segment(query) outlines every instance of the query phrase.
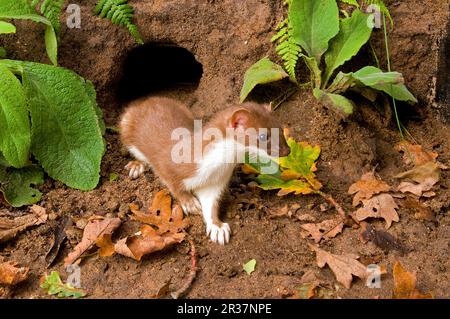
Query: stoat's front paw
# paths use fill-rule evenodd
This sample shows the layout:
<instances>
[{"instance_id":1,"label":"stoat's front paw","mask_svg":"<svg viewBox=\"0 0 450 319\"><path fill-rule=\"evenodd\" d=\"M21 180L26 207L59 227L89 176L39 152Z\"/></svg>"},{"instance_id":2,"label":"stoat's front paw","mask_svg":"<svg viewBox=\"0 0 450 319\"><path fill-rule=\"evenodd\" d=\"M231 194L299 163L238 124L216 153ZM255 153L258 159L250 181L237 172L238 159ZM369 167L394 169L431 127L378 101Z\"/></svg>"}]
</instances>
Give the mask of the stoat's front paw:
<instances>
[{"instance_id":1,"label":"stoat's front paw","mask_svg":"<svg viewBox=\"0 0 450 319\"><path fill-rule=\"evenodd\" d=\"M133 179L139 178L138 177L142 174L143 174L146 168L145 164L143 162L139 161L130 161L125 167L129 172L129 176Z\"/></svg>"},{"instance_id":2,"label":"stoat's front paw","mask_svg":"<svg viewBox=\"0 0 450 319\"><path fill-rule=\"evenodd\" d=\"M201 213L201 205L197 198L193 196L190 196L190 197L179 199L184 212L188 215L189 214L197 214Z\"/></svg>"},{"instance_id":3,"label":"stoat's front paw","mask_svg":"<svg viewBox=\"0 0 450 319\"><path fill-rule=\"evenodd\" d=\"M224 245L228 243L231 235L231 231L230 226L226 223L222 223L221 225L217 225L213 223L209 223L205 226L207 226L207 231L206 229L207 234L213 242L217 243L221 245Z\"/></svg>"}]
</instances>

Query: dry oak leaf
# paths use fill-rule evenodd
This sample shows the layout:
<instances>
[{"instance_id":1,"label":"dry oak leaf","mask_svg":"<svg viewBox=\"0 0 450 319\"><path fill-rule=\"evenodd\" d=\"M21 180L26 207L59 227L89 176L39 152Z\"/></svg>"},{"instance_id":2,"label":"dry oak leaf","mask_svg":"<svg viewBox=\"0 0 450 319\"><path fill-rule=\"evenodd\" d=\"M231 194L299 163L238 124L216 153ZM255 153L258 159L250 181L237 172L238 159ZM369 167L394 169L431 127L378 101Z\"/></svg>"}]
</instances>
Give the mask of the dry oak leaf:
<instances>
[{"instance_id":1,"label":"dry oak leaf","mask_svg":"<svg viewBox=\"0 0 450 319\"><path fill-rule=\"evenodd\" d=\"M17 267L17 264L13 262L2 262L4 263L0 263L0 284L10 285L14 285L23 281L28 277L29 268L25 267Z\"/></svg>"},{"instance_id":2,"label":"dry oak leaf","mask_svg":"<svg viewBox=\"0 0 450 319\"><path fill-rule=\"evenodd\" d=\"M438 156L437 152L427 152L423 150L421 145L414 145L406 141L402 141L396 145L396 150L403 152L403 160L406 165L412 164L415 166L419 166L426 163L432 161L433 163Z\"/></svg>"},{"instance_id":3,"label":"dry oak leaf","mask_svg":"<svg viewBox=\"0 0 450 319\"><path fill-rule=\"evenodd\" d=\"M172 200L170 194L166 189L157 193L153 201L148 214L141 212L135 205L129 205L133 214L132 218L145 223L139 232L132 236L127 237L120 240L115 244L114 248L117 253L132 258L139 261L143 256L163 249L174 244L181 243L185 238L184 230L189 224L188 218L184 218L182 208L177 204L172 210Z\"/></svg>"},{"instance_id":4,"label":"dry oak leaf","mask_svg":"<svg viewBox=\"0 0 450 319\"><path fill-rule=\"evenodd\" d=\"M351 185L348 191L349 194L355 194L353 201L353 206L357 206L362 200L372 198L376 194L384 192L388 192L391 188L389 185L376 177L374 172L372 171L367 173L363 174L360 180Z\"/></svg>"},{"instance_id":5,"label":"dry oak leaf","mask_svg":"<svg viewBox=\"0 0 450 319\"><path fill-rule=\"evenodd\" d=\"M176 205L172 212L172 199L168 190L162 190L156 194L151 206L148 210L148 213L141 212L136 205L131 204L130 209L132 213L132 218L146 224L152 225L158 227L158 233L162 234L166 232L176 233L188 227L189 223L188 218L183 216L183 211Z\"/></svg>"},{"instance_id":6,"label":"dry oak leaf","mask_svg":"<svg viewBox=\"0 0 450 319\"><path fill-rule=\"evenodd\" d=\"M367 276L366 267L356 259L360 258L354 254L336 255L332 254L313 245L309 244L309 246L316 254L317 265L321 268L328 264L330 268L336 276L337 281L344 285L344 287L349 288L351 287L351 283L353 278L352 275L354 275L364 280Z\"/></svg>"},{"instance_id":7,"label":"dry oak leaf","mask_svg":"<svg viewBox=\"0 0 450 319\"><path fill-rule=\"evenodd\" d=\"M33 205L30 209L32 213L27 215L18 217L12 220L7 218L0 218L0 243L5 242L13 238L20 232L26 229L31 226L39 225L47 221L48 216L46 212L45 208L37 205Z\"/></svg>"},{"instance_id":8,"label":"dry oak leaf","mask_svg":"<svg viewBox=\"0 0 450 319\"><path fill-rule=\"evenodd\" d=\"M71 264L75 262L80 256L94 245L97 241L101 242L100 238L106 235L110 235L120 226L121 222L120 218L106 218L98 216L95 216L89 220L84 230L83 236L81 241L73 250L64 260L64 265L66 266Z\"/></svg>"},{"instance_id":9,"label":"dry oak leaf","mask_svg":"<svg viewBox=\"0 0 450 319\"><path fill-rule=\"evenodd\" d=\"M115 252L114 244L112 241L112 235L110 234L106 234L96 239L95 244L96 242L97 247L99 247L99 256L103 257L107 257L112 256Z\"/></svg>"},{"instance_id":10,"label":"dry oak leaf","mask_svg":"<svg viewBox=\"0 0 450 319\"><path fill-rule=\"evenodd\" d=\"M403 267L400 262L397 261L394 265L393 272L394 282L394 286L393 299L430 299L434 298L431 293L423 294L416 288L416 274L406 271Z\"/></svg>"},{"instance_id":11,"label":"dry oak leaf","mask_svg":"<svg viewBox=\"0 0 450 319\"><path fill-rule=\"evenodd\" d=\"M300 226L304 231L302 231L302 237L305 238L309 236L318 244L322 238L327 240L333 238L343 231L344 222L340 219L329 219L331 220L326 220L319 223L312 223L304 224Z\"/></svg>"},{"instance_id":12,"label":"dry oak leaf","mask_svg":"<svg viewBox=\"0 0 450 319\"><path fill-rule=\"evenodd\" d=\"M363 200L363 207L354 212L354 216L358 221L362 221L366 219L371 217L376 218L383 218L386 222L385 228L388 229L391 225L393 221L397 222L399 221L399 217L396 210L398 207L392 196L388 194L380 194L367 200Z\"/></svg>"},{"instance_id":13,"label":"dry oak leaf","mask_svg":"<svg viewBox=\"0 0 450 319\"><path fill-rule=\"evenodd\" d=\"M403 193L409 192L419 197L425 192L429 191L440 179L440 168L446 168L439 163L432 162L428 162L405 172L398 174L394 177L398 179L408 179L413 181L418 184L407 182L403 182L398 186L397 190Z\"/></svg>"},{"instance_id":14,"label":"dry oak leaf","mask_svg":"<svg viewBox=\"0 0 450 319\"><path fill-rule=\"evenodd\" d=\"M412 210L414 213L414 217L419 220L423 220L427 221L436 222L436 216L434 212L428 207L416 199L409 197L405 199L400 201L400 205L405 208Z\"/></svg>"}]
</instances>

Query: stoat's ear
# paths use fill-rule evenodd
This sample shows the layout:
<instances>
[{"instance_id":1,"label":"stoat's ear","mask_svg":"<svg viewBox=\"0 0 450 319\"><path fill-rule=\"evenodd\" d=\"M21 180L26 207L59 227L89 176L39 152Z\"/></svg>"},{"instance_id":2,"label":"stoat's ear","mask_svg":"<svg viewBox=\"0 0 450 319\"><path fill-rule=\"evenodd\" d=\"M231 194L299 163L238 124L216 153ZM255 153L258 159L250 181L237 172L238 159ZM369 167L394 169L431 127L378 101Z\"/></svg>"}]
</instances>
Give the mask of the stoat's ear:
<instances>
[{"instance_id":1,"label":"stoat's ear","mask_svg":"<svg viewBox=\"0 0 450 319\"><path fill-rule=\"evenodd\" d=\"M264 108L269 112L272 112L272 102L269 104L263 104Z\"/></svg>"},{"instance_id":2,"label":"stoat's ear","mask_svg":"<svg viewBox=\"0 0 450 319\"><path fill-rule=\"evenodd\" d=\"M250 120L250 114L248 110L244 109L235 110L230 119L230 124L229 122L230 127L235 128L239 128L239 127L243 128L247 128L248 125Z\"/></svg>"}]
</instances>

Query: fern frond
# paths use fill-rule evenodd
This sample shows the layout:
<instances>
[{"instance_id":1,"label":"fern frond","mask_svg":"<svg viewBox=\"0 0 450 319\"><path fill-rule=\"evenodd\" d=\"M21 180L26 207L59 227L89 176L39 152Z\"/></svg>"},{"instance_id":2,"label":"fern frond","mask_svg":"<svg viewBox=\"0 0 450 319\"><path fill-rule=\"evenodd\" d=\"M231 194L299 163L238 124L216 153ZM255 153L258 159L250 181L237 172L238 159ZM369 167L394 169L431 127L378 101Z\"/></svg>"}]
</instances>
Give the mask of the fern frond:
<instances>
[{"instance_id":1,"label":"fern frond","mask_svg":"<svg viewBox=\"0 0 450 319\"><path fill-rule=\"evenodd\" d=\"M134 11L132 7L128 4L128 0L100 0L97 4L95 10L95 14L101 18L105 18L110 20L114 24L126 27L131 35L134 37L137 43L142 44L144 43L140 35L136 26L132 22Z\"/></svg>"},{"instance_id":2,"label":"fern frond","mask_svg":"<svg viewBox=\"0 0 450 319\"><path fill-rule=\"evenodd\" d=\"M296 75L296 68L299 57L301 52L301 48L299 44L293 39L292 34L292 28L288 19L286 19L277 26L277 34L272 37L271 41L277 43L276 52L280 57L283 61L284 67L293 82L297 82Z\"/></svg>"},{"instance_id":3,"label":"fern frond","mask_svg":"<svg viewBox=\"0 0 450 319\"><path fill-rule=\"evenodd\" d=\"M384 1L385 0L364 0L364 2L368 5L377 5L380 9L381 13L383 13L390 21L391 26L393 26L393 20L389 10L386 5Z\"/></svg>"},{"instance_id":4,"label":"fern frond","mask_svg":"<svg viewBox=\"0 0 450 319\"><path fill-rule=\"evenodd\" d=\"M44 1L38 0L31 0L31 5L34 9L41 2L39 10L40 13L48 19L51 23L54 29L56 34L58 35L60 30L60 17L65 0L42 0Z\"/></svg>"}]
</instances>

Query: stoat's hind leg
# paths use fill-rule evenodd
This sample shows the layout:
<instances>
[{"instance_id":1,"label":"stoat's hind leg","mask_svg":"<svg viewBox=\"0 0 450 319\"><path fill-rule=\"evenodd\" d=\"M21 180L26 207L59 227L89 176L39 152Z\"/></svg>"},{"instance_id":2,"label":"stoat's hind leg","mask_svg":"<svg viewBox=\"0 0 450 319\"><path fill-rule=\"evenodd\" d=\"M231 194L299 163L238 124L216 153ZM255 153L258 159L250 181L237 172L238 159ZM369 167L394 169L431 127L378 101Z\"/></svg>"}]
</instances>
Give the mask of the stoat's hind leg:
<instances>
[{"instance_id":1,"label":"stoat's hind leg","mask_svg":"<svg viewBox=\"0 0 450 319\"><path fill-rule=\"evenodd\" d=\"M139 177L141 175L147 170L147 164L141 161L136 160L134 161L130 161L125 167L129 172L129 176L133 179L135 179Z\"/></svg>"}]
</instances>

